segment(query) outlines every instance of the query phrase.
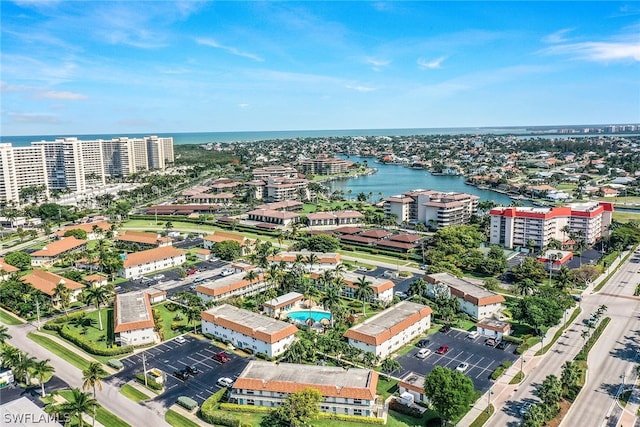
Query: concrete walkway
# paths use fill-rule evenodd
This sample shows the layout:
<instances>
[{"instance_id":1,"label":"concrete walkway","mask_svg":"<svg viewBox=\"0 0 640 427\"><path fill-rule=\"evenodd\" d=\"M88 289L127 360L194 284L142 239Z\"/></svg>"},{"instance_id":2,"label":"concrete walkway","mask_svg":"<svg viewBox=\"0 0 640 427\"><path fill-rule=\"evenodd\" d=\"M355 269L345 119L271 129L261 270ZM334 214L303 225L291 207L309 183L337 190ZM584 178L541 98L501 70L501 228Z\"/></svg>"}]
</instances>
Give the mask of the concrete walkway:
<instances>
[{"instance_id":1,"label":"concrete walkway","mask_svg":"<svg viewBox=\"0 0 640 427\"><path fill-rule=\"evenodd\" d=\"M462 419L457 425L457 427L466 427L472 424L475 419L484 411L486 410L489 402L494 405L495 409L494 414L500 410L513 393L523 383L517 384L509 384L510 381L522 370L526 376L533 371L554 346L540 356L535 355L543 347L543 343L540 342L523 353L519 359L494 383L492 387L477 400L472 408ZM617 258L609 268L593 282L588 285L581 294L594 293L594 289L608 277L609 273L617 268L626 255L626 252ZM565 324L561 323L562 324L549 328L546 334L549 340L553 338L556 332ZM571 314L575 308L570 308L562 320L566 319L569 327ZM626 426L633 426L635 423L635 414L632 422L626 422L621 425ZM491 426L491 417L484 425ZM627 416L629 411L623 412ZM546 344L550 343L547 339Z\"/></svg>"}]
</instances>

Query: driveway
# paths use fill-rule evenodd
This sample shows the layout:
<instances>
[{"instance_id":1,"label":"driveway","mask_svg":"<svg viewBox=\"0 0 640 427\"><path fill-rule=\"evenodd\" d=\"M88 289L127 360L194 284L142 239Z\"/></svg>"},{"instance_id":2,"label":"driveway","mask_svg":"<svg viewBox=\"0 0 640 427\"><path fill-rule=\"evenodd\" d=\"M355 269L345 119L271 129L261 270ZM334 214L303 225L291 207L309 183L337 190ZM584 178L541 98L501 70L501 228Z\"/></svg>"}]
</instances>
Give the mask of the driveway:
<instances>
[{"instance_id":1,"label":"driveway","mask_svg":"<svg viewBox=\"0 0 640 427\"><path fill-rule=\"evenodd\" d=\"M154 347L121 360L125 368L110 378L109 381L118 384L123 384L135 378L135 374L143 372L143 352L146 359L147 370L154 368L158 369L166 374L165 392L152 399L167 408L176 402L179 396L187 396L197 401L200 405L212 394L222 388L215 383L221 377L236 378L248 363L249 359L229 353L231 360L225 363L218 362L212 359L212 355L223 350L210 344L209 340L196 338L188 335L184 335L186 342L180 343L174 340L168 341ZM200 372L184 381L173 376L173 372L184 368L188 366L196 366Z\"/></svg>"},{"instance_id":2,"label":"driveway","mask_svg":"<svg viewBox=\"0 0 640 427\"><path fill-rule=\"evenodd\" d=\"M410 372L426 375L436 366L443 366L454 370L462 362L468 363L469 367L465 374L473 381L475 389L484 392L490 388L493 382L490 377L493 371L504 361L514 362L518 356L513 353L514 345L510 344L503 350L484 345L486 337L481 336L473 340L466 338L468 332L454 329L447 333L437 333L429 336L430 344L426 347L433 352L423 360L416 357L419 348L415 348L406 354L401 356L396 359L401 365L403 369L395 375L401 378ZM442 345L446 345L450 348L446 354L441 355L434 352Z\"/></svg>"}]
</instances>

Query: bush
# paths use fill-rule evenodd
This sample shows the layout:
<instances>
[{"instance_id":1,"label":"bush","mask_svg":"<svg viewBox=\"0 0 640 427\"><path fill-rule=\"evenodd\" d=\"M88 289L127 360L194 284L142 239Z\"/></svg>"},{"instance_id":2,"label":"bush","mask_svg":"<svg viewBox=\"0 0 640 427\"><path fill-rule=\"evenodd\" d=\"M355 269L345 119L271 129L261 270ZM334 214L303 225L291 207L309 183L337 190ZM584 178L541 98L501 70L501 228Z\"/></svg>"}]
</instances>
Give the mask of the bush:
<instances>
[{"instance_id":1,"label":"bush","mask_svg":"<svg viewBox=\"0 0 640 427\"><path fill-rule=\"evenodd\" d=\"M109 348L98 346L92 342L87 340L81 335L71 331L63 325L62 327L58 327L57 331L60 336L88 352L95 355L106 356L112 356L133 353L133 346L125 346Z\"/></svg>"},{"instance_id":2,"label":"bush","mask_svg":"<svg viewBox=\"0 0 640 427\"><path fill-rule=\"evenodd\" d=\"M148 376L147 377L147 387L153 390L160 391L163 389L163 385L158 383L152 378ZM143 374L139 373L135 375L137 381L138 381L142 384L146 383L145 382L145 378Z\"/></svg>"},{"instance_id":3,"label":"bush","mask_svg":"<svg viewBox=\"0 0 640 427\"><path fill-rule=\"evenodd\" d=\"M350 415L332 414L333 413L320 412L318 418L328 419L340 421L351 422L363 424L384 424L384 419L380 418Z\"/></svg>"},{"instance_id":4,"label":"bush","mask_svg":"<svg viewBox=\"0 0 640 427\"><path fill-rule=\"evenodd\" d=\"M389 402L389 409L393 410L397 412L414 418L418 418L418 419L422 418L422 413L416 408L409 407L405 405L394 399Z\"/></svg>"},{"instance_id":5,"label":"bush","mask_svg":"<svg viewBox=\"0 0 640 427\"><path fill-rule=\"evenodd\" d=\"M502 340L508 342L517 344L521 344L523 341L523 339L516 337L515 337L508 335L503 335Z\"/></svg>"},{"instance_id":6,"label":"bush","mask_svg":"<svg viewBox=\"0 0 640 427\"><path fill-rule=\"evenodd\" d=\"M275 360L275 358L270 357L267 355L263 353L256 353L255 356L260 359L264 360L271 361Z\"/></svg>"},{"instance_id":7,"label":"bush","mask_svg":"<svg viewBox=\"0 0 640 427\"><path fill-rule=\"evenodd\" d=\"M255 413L266 413L270 412L273 408L258 406L245 405L225 403L220 403L220 409L232 411L242 412Z\"/></svg>"},{"instance_id":8,"label":"bush","mask_svg":"<svg viewBox=\"0 0 640 427\"><path fill-rule=\"evenodd\" d=\"M219 411L206 414L202 410L200 414L202 419L206 422L210 424L231 427L240 427L241 423L239 419L235 417L230 414Z\"/></svg>"},{"instance_id":9,"label":"bush","mask_svg":"<svg viewBox=\"0 0 640 427\"><path fill-rule=\"evenodd\" d=\"M177 403L181 406L190 411L194 410L198 405L198 403L194 400L186 396L181 396L177 399Z\"/></svg>"}]
</instances>

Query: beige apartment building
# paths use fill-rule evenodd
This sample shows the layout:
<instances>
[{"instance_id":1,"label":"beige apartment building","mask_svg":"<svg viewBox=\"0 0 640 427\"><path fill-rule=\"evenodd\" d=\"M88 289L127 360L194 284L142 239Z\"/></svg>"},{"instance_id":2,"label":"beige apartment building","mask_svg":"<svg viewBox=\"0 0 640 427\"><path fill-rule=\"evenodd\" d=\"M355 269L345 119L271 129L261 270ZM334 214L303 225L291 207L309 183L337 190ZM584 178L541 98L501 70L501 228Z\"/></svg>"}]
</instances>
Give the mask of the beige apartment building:
<instances>
[{"instance_id":1,"label":"beige apartment building","mask_svg":"<svg viewBox=\"0 0 640 427\"><path fill-rule=\"evenodd\" d=\"M429 190L414 190L400 195L390 197L384 200L384 209L385 215L394 217L398 224L407 223L422 223L435 228L441 228L446 226L467 224L472 216L477 212L479 197L466 193L444 192Z\"/></svg>"}]
</instances>

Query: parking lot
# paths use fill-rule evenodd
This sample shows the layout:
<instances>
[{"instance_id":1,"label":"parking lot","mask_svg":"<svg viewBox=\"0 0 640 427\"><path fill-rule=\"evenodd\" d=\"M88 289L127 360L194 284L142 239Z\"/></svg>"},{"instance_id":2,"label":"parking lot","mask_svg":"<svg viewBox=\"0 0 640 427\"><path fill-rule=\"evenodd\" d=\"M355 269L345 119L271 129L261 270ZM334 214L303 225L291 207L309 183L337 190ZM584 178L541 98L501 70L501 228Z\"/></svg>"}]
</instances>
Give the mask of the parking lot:
<instances>
[{"instance_id":1,"label":"parking lot","mask_svg":"<svg viewBox=\"0 0 640 427\"><path fill-rule=\"evenodd\" d=\"M514 352L515 348L514 344L510 344L503 350L484 345L486 337L480 336L472 340L467 338L468 332L454 329L447 333L438 332L427 337L430 341L426 348L431 350L431 354L423 359L417 358L416 354L420 349L416 347L406 354L398 357L397 361L401 364L402 370L393 374L401 378L411 371L424 375L428 374L435 366L443 366L454 370L462 362L468 363L469 367L465 373L473 382L476 390L485 392L490 388L492 381L489 376L504 361L516 362L518 356ZM442 355L435 353L440 345L447 345L449 348L448 352Z\"/></svg>"},{"instance_id":2,"label":"parking lot","mask_svg":"<svg viewBox=\"0 0 640 427\"><path fill-rule=\"evenodd\" d=\"M220 377L229 377L234 381L250 360L229 352L230 360L225 363L218 362L212 358L213 354L218 353L221 349L210 344L209 340L197 338L184 334L185 342L181 343L175 340L168 341L149 349L120 360L125 365L122 370L107 380L121 386L127 382L134 379L136 374L143 372L143 352L146 360L147 371L153 368L159 369L166 374L165 391L154 399L167 407L175 403L180 396L187 396L197 401L200 405L212 394L222 388L215 383ZM188 366L195 366L200 372L184 381L177 378L173 375L174 371L178 371Z\"/></svg>"}]
</instances>

